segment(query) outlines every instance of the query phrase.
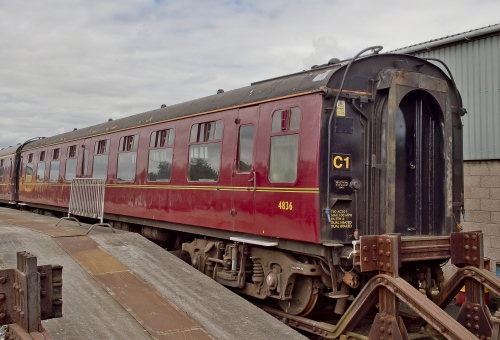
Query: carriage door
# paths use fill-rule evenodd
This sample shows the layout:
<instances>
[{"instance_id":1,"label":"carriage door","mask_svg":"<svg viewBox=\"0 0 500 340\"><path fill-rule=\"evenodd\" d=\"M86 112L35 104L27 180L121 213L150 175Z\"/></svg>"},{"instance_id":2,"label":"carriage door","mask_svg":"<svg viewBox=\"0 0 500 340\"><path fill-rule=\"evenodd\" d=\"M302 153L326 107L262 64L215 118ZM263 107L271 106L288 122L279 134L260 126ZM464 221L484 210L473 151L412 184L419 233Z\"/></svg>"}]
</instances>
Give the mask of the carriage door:
<instances>
[{"instance_id":1,"label":"carriage door","mask_svg":"<svg viewBox=\"0 0 500 340\"><path fill-rule=\"evenodd\" d=\"M258 176L255 170L256 136L259 110L258 106L240 109L238 115L235 121L237 133L237 140L235 147L232 174L232 200L231 204L232 226L234 231L249 232L254 232L254 220L255 194L257 187Z\"/></svg>"},{"instance_id":2,"label":"carriage door","mask_svg":"<svg viewBox=\"0 0 500 340\"><path fill-rule=\"evenodd\" d=\"M447 93L448 87L444 80L420 74L408 72L404 76L394 75L387 100L384 105L382 116L381 150L383 169L379 189L382 206L380 222L383 232L395 232L404 235L439 235L446 231L450 224L452 208L451 174L444 170L450 168L452 155L451 144L443 142L451 139L451 114L444 114L451 111Z\"/></svg>"},{"instance_id":3,"label":"carriage door","mask_svg":"<svg viewBox=\"0 0 500 340\"><path fill-rule=\"evenodd\" d=\"M78 156L79 158L78 162L79 166L79 168L77 172L78 173L78 177L87 178L85 177L90 177L91 172L88 168L89 159L89 155L91 147L91 138L86 138L88 139L84 139L81 145L81 151Z\"/></svg>"},{"instance_id":4,"label":"carriage door","mask_svg":"<svg viewBox=\"0 0 500 340\"><path fill-rule=\"evenodd\" d=\"M395 202L396 212L404 212L395 214L395 226L396 232L411 235L425 235L434 234L434 228L442 229L444 218L444 170L443 137L442 113L435 101L425 91L414 91L405 96L398 107L396 115L396 179Z\"/></svg>"}]
</instances>

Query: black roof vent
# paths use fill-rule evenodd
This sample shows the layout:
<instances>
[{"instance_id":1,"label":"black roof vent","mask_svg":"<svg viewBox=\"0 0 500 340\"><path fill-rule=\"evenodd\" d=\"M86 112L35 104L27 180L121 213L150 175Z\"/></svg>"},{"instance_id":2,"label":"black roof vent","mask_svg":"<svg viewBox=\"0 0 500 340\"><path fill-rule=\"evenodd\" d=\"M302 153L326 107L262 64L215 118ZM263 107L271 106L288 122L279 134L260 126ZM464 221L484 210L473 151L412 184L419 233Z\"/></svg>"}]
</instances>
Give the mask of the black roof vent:
<instances>
[{"instance_id":1,"label":"black roof vent","mask_svg":"<svg viewBox=\"0 0 500 340\"><path fill-rule=\"evenodd\" d=\"M328 61L328 65L332 65L337 64L341 62L340 59L336 58L332 58Z\"/></svg>"},{"instance_id":2,"label":"black roof vent","mask_svg":"<svg viewBox=\"0 0 500 340\"><path fill-rule=\"evenodd\" d=\"M74 128L73 131L76 131L77 129L78 128Z\"/></svg>"},{"instance_id":3,"label":"black roof vent","mask_svg":"<svg viewBox=\"0 0 500 340\"><path fill-rule=\"evenodd\" d=\"M222 89L218 89L217 92L217 94L223 93L225 91Z\"/></svg>"},{"instance_id":4,"label":"black roof vent","mask_svg":"<svg viewBox=\"0 0 500 340\"><path fill-rule=\"evenodd\" d=\"M167 106L166 104L162 104L161 107L162 108L168 107Z\"/></svg>"},{"instance_id":5,"label":"black roof vent","mask_svg":"<svg viewBox=\"0 0 500 340\"><path fill-rule=\"evenodd\" d=\"M111 118L109 118L108 121L109 122L113 121L113 119Z\"/></svg>"}]
</instances>

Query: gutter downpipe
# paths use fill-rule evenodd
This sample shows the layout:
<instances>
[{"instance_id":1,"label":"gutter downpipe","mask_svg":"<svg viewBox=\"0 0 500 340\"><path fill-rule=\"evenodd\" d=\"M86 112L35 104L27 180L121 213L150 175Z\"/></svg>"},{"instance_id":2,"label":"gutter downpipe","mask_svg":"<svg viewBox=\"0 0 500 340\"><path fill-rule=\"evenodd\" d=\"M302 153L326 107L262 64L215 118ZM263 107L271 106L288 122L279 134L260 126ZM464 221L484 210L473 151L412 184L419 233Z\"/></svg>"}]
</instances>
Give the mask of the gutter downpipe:
<instances>
[{"instance_id":1,"label":"gutter downpipe","mask_svg":"<svg viewBox=\"0 0 500 340\"><path fill-rule=\"evenodd\" d=\"M19 201L19 184L21 172L21 152L24 147L28 144L34 141L41 140L39 139L43 139L46 137L36 137L26 141L17 148L15 153L14 174L14 201L17 202Z\"/></svg>"}]
</instances>

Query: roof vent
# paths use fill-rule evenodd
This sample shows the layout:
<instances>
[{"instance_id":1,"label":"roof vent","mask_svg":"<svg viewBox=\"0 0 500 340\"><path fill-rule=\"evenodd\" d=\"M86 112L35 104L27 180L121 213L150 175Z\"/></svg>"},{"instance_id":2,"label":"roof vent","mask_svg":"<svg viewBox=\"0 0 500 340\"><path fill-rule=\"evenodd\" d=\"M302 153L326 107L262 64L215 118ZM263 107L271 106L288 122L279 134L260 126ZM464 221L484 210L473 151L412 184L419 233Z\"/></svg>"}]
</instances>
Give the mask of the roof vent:
<instances>
[{"instance_id":1,"label":"roof vent","mask_svg":"<svg viewBox=\"0 0 500 340\"><path fill-rule=\"evenodd\" d=\"M332 65L337 64L341 62L340 59L336 58L332 58L328 61L328 65Z\"/></svg>"},{"instance_id":2,"label":"roof vent","mask_svg":"<svg viewBox=\"0 0 500 340\"><path fill-rule=\"evenodd\" d=\"M73 131L76 131L77 129L78 128L74 128Z\"/></svg>"},{"instance_id":3,"label":"roof vent","mask_svg":"<svg viewBox=\"0 0 500 340\"><path fill-rule=\"evenodd\" d=\"M161 107L161 108L165 108L168 106L166 104L162 104Z\"/></svg>"},{"instance_id":4,"label":"roof vent","mask_svg":"<svg viewBox=\"0 0 500 340\"><path fill-rule=\"evenodd\" d=\"M224 93L224 90L222 89L218 89L217 92L217 94Z\"/></svg>"},{"instance_id":5,"label":"roof vent","mask_svg":"<svg viewBox=\"0 0 500 340\"><path fill-rule=\"evenodd\" d=\"M111 118L109 118L108 121L109 122L113 121L113 119Z\"/></svg>"}]
</instances>

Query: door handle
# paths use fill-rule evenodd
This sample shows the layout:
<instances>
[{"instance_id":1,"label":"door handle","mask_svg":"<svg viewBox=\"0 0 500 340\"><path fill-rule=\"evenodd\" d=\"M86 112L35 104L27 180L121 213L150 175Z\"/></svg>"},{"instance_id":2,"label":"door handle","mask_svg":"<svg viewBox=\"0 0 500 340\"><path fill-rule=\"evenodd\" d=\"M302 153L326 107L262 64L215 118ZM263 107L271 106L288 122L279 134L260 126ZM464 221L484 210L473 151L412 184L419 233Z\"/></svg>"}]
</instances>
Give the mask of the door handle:
<instances>
[{"instance_id":1,"label":"door handle","mask_svg":"<svg viewBox=\"0 0 500 340\"><path fill-rule=\"evenodd\" d=\"M252 171L253 175L253 178L251 178L247 181L249 182L253 182L253 191L256 191L256 172L254 171Z\"/></svg>"}]
</instances>

